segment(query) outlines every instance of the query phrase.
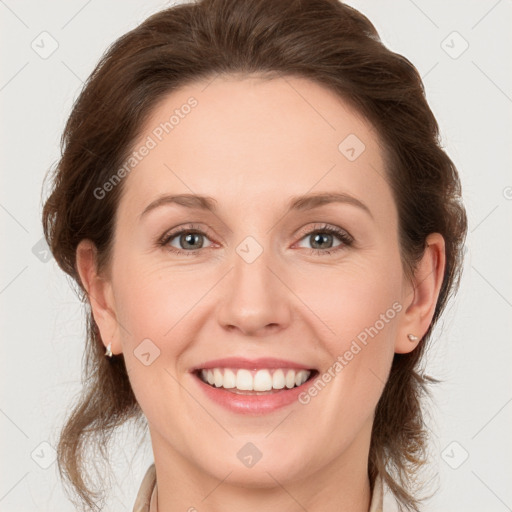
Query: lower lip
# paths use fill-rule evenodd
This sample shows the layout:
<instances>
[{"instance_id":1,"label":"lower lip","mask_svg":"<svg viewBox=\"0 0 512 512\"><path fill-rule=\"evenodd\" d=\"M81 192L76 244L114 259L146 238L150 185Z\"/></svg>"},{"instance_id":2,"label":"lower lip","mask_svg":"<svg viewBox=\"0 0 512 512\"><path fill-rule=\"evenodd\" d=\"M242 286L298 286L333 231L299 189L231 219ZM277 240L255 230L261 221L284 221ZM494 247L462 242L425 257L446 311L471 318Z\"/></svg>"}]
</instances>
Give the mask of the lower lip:
<instances>
[{"instance_id":1,"label":"lower lip","mask_svg":"<svg viewBox=\"0 0 512 512\"><path fill-rule=\"evenodd\" d=\"M214 387L201 380L199 376L193 373L193 378L197 381L200 387L206 395L213 401L219 404L229 410L241 414L253 414L257 415L269 413L298 401L298 397L304 390L310 386L315 377L311 378L299 386L289 389L285 388L281 391L258 395L240 394L221 388Z\"/></svg>"}]
</instances>

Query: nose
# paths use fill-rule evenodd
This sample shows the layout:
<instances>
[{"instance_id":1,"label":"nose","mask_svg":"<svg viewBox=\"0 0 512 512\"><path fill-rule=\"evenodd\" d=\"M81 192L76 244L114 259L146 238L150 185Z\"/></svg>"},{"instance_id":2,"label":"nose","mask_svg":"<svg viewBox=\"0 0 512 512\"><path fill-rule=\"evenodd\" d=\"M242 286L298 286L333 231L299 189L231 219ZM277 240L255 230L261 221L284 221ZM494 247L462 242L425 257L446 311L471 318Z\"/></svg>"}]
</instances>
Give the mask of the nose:
<instances>
[{"instance_id":1,"label":"nose","mask_svg":"<svg viewBox=\"0 0 512 512\"><path fill-rule=\"evenodd\" d=\"M234 262L232 270L225 279L220 293L222 297L218 305L217 314L219 324L225 329L231 331L237 330L247 336L263 336L276 333L289 326L291 318L291 302L292 292L287 288L284 273L280 266L272 263L272 258L267 257L267 252L263 251L256 260L249 263L236 252L233 257Z\"/></svg>"}]
</instances>

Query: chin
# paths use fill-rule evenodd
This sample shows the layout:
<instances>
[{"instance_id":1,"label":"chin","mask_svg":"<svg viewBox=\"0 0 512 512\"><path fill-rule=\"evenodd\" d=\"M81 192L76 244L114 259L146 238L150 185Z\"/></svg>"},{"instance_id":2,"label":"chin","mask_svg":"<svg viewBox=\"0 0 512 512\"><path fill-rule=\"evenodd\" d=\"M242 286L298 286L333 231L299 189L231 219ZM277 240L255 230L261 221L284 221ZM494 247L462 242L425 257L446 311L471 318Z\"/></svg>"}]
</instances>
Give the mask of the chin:
<instances>
[{"instance_id":1,"label":"chin","mask_svg":"<svg viewBox=\"0 0 512 512\"><path fill-rule=\"evenodd\" d=\"M277 450L273 450L270 446L259 451L261 458L258 456L257 447L242 443L242 448L233 452L233 456L227 457L216 457L209 461L208 467L205 467L205 459L200 460L204 471L209 473L216 479L220 481L225 479L229 484L243 487L266 488L275 488L276 481L283 485L287 481L304 478L304 467L310 467L298 450L290 448L286 456L279 455Z\"/></svg>"}]
</instances>

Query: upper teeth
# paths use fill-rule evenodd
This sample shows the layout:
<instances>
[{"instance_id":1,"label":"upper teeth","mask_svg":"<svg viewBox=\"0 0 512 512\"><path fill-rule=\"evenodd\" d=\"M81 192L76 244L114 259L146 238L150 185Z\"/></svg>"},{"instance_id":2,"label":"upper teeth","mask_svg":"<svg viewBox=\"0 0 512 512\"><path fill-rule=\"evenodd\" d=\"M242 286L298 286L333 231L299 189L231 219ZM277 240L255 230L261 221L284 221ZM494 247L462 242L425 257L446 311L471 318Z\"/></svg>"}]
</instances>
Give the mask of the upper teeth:
<instances>
[{"instance_id":1,"label":"upper teeth","mask_svg":"<svg viewBox=\"0 0 512 512\"><path fill-rule=\"evenodd\" d=\"M242 390L267 391L273 389L293 388L295 386L299 386L307 380L311 373L307 370L279 369L262 369L258 370L219 368L214 368L210 369L203 369L200 373L202 380L212 385L229 389L234 388Z\"/></svg>"}]
</instances>

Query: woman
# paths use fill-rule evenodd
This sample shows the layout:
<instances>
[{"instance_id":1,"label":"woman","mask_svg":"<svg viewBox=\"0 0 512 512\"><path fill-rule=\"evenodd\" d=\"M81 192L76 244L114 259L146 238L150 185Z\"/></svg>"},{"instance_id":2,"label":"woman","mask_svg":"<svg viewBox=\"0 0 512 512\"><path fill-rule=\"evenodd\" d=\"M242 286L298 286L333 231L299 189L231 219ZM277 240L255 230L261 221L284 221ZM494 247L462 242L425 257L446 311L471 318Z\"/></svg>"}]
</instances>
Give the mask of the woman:
<instances>
[{"instance_id":1,"label":"woman","mask_svg":"<svg viewBox=\"0 0 512 512\"><path fill-rule=\"evenodd\" d=\"M404 510L419 510L421 486L416 474L426 461L427 436L422 419L422 400L432 379L418 371L432 330L460 279L466 221L457 170L439 144L437 123L426 101L420 75L408 60L384 47L373 25L361 13L335 0L206 0L162 10L119 39L103 57L78 98L65 129L62 154L43 213L44 233L58 263L78 284L88 313L86 378L83 394L63 429L58 448L59 468L86 509L100 508L86 470L88 442L104 448L113 430L129 419L147 421L154 458L139 489L134 511L286 510L373 512L382 510L384 483Z\"/></svg>"}]
</instances>

